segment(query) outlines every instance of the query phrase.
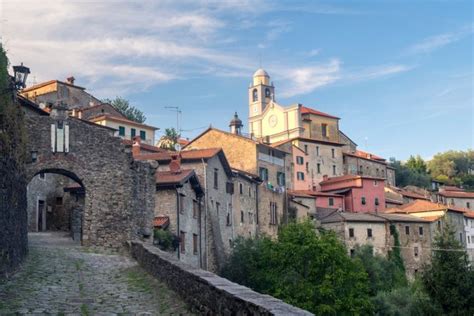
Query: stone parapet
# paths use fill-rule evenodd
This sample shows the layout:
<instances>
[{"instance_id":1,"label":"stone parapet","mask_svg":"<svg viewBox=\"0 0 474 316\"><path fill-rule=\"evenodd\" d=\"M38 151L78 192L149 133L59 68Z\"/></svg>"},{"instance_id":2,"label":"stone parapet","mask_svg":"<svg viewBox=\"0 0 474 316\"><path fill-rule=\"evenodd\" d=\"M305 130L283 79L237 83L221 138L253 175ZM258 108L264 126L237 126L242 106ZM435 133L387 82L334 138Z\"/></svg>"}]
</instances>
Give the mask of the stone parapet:
<instances>
[{"instance_id":1,"label":"stone parapet","mask_svg":"<svg viewBox=\"0 0 474 316\"><path fill-rule=\"evenodd\" d=\"M193 268L179 261L170 255L154 247L138 241L132 241L130 245L131 254L145 270L166 283L169 287L181 296L190 306L191 310L207 315L314 315L306 311L288 304L271 296L258 293L214 274L200 269Z\"/></svg>"}]
</instances>

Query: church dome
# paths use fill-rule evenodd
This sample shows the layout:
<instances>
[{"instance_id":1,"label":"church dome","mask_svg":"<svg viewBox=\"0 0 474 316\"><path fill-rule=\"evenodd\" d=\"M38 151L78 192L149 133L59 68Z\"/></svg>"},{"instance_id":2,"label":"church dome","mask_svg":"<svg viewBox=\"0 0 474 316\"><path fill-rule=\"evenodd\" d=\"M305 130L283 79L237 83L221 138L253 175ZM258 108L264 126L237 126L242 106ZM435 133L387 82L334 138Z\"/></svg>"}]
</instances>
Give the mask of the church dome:
<instances>
[{"instance_id":1,"label":"church dome","mask_svg":"<svg viewBox=\"0 0 474 316\"><path fill-rule=\"evenodd\" d=\"M234 117L230 122L229 126L234 126L239 127L243 126L242 121L238 116L237 112L235 112Z\"/></svg>"},{"instance_id":2,"label":"church dome","mask_svg":"<svg viewBox=\"0 0 474 316\"><path fill-rule=\"evenodd\" d=\"M259 69L255 72L253 76L255 77L258 76L262 76L269 77L268 73L263 69L261 68Z\"/></svg>"}]
</instances>

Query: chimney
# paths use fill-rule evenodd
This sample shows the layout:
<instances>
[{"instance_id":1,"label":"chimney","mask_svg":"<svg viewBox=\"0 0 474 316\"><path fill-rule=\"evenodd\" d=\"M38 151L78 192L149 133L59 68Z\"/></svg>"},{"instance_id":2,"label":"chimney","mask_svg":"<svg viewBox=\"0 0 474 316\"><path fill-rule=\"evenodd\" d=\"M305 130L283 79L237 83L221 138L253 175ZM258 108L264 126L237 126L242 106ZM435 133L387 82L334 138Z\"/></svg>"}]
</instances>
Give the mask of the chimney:
<instances>
[{"instance_id":1,"label":"chimney","mask_svg":"<svg viewBox=\"0 0 474 316\"><path fill-rule=\"evenodd\" d=\"M178 154L172 154L171 157L171 161L169 165L169 167L170 171L177 174L181 173L181 156Z\"/></svg>"},{"instance_id":2,"label":"chimney","mask_svg":"<svg viewBox=\"0 0 474 316\"><path fill-rule=\"evenodd\" d=\"M69 84L74 85L75 78L73 77L75 76L71 76L67 78L66 77L66 82Z\"/></svg>"},{"instance_id":3,"label":"chimney","mask_svg":"<svg viewBox=\"0 0 474 316\"><path fill-rule=\"evenodd\" d=\"M134 136L132 140L132 154L134 157L140 155L141 149L141 140L140 136Z\"/></svg>"}]
</instances>

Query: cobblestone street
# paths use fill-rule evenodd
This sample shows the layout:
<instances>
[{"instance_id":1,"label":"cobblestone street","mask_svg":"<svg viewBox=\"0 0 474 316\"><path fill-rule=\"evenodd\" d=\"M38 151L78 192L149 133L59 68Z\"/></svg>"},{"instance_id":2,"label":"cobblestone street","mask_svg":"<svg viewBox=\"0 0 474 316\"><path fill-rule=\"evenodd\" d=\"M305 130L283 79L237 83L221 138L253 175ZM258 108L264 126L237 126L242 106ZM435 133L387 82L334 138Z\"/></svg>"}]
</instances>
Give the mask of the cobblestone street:
<instances>
[{"instance_id":1,"label":"cobblestone street","mask_svg":"<svg viewBox=\"0 0 474 316\"><path fill-rule=\"evenodd\" d=\"M15 314L40 315L44 314L65 315L169 315L189 315L186 304L162 283L150 276L143 270L133 260L123 256L106 254L92 253L77 245L64 233L31 233L29 237L29 255L19 272L6 282L0 285L0 315Z\"/></svg>"}]
</instances>

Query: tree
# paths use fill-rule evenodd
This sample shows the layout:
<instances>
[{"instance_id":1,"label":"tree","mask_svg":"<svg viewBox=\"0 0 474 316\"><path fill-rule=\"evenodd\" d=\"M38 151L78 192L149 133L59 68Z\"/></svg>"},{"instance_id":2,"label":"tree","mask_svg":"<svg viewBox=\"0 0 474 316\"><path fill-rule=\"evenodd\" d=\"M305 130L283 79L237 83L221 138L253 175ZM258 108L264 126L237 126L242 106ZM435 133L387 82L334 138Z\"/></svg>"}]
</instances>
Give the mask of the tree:
<instances>
[{"instance_id":1,"label":"tree","mask_svg":"<svg viewBox=\"0 0 474 316\"><path fill-rule=\"evenodd\" d=\"M416 172L426 174L427 171L427 167L425 162L421 157L420 155L415 156L417 157L411 156L409 158L405 165L410 169Z\"/></svg>"},{"instance_id":2,"label":"tree","mask_svg":"<svg viewBox=\"0 0 474 316\"><path fill-rule=\"evenodd\" d=\"M474 272L469 263L467 254L457 238L453 225L448 222L436 237L433 246L433 252L431 265L426 268L422 278L424 287L434 303L440 306L444 314L453 315L474 315Z\"/></svg>"},{"instance_id":3,"label":"tree","mask_svg":"<svg viewBox=\"0 0 474 316\"><path fill-rule=\"evenodd\" d=\"M316 232L314 224L308 221L301 223L291 223L281 229L277 240L272 240L266 237L258 239L238 239L227 263L222 270L222 275L231 280L250 287L259 292L272 295L288 303L302 308L319 315L324 314L370 314L372 310L369 294L369 287L367 275L360 261L351 259L348 255L345 247L333 232L324 231Z\"/></svg>"},{"instance_id":4,"label":"tree","mask_svg":"<svg viewBox=\"0 0 474 316\"><path fill-rule=\"evenodd\" d=\"M433 178L451 184L463 185L468 189L474 189L474 184L472 171L474 170L474 150L470 150L464 151L448 151L436 154L428 163L428 169Z\"/></svg>"},{"instance_id":5,"label":"tree","mask_svg":"<svg viewBox=\"0 0 474 316\"><path fill-rule=\"evenodd\" d=\"M117 97L113 100L107 99L102 100L102 102L111 104L114 108L130 120L140 123L144 123L146 121L146 117L142 111L135 107L131 105L130 105L129 101L121 97Z\"/></svg>"},{"instance_id":6,"label":"tree","mask_svg":"<svg viewBox=\"0 0 474 316\"><path fill-rule=\"evenodd\" d=\"M415 169L410 168L405 164L398 160L392 157L390 160L390 164L395 170L396 182L399 187L403 187L408 185L412 185L420 187L426 188L430 187L431 183L431 179L430 175L425 172L416 171L422 169L421 165L418 170L416 169L417 165L416 158L413 158L415 162L414 163Z\"/></svg>"},{"instance_id":7,"label":"tree","mask_svg":"<svg viewBox=\"0 0 474 316\"><path fill-rule=\"evenodd\" d=\"M161 148L173 151L177 150L176 149L176 144L177 144L180 137L180 135L176 130L175 128L166 128L165 131L165 135L162 136L159 140L157 146Z\"/></svg>"}]
</instances>

